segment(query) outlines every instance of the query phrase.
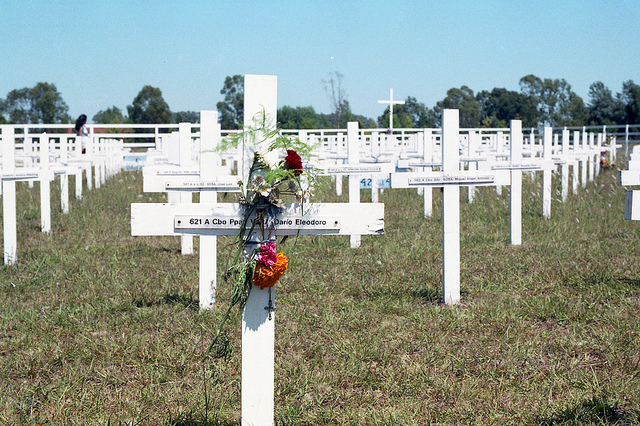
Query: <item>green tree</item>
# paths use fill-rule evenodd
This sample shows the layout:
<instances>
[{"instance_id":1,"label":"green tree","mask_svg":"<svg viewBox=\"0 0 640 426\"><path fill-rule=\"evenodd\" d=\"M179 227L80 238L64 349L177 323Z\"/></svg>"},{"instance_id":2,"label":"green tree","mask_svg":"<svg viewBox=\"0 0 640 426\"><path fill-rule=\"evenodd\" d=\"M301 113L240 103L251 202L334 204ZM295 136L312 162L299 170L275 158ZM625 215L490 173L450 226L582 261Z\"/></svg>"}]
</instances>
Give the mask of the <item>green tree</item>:
<instances>
[{"instance_id":1,"label":"green tree","mask_svg":"<svg viewBox=\"0 0 640 426\"><path fill-rule=\"evenodd\" d=\"M624 105L625 111L624 124L640 124L640 86L636 84L631 80L623 82L622 93L618 94L618 98Z\"/></svg>"},{"instance_id":2,"label":"green tree","mask_svg":"<svg viewBox=\"0 0 640 426\"><path fill-rule=\"evenodd\" d=\"M401 128L411 128L413 127L424 128L437 127L437 122L434 111L425 106L425 104L417 101L415 97L408 96L403 104L394 105L394 127ZM377 122L378 127L389 128L389 118L390 108L387 106L383 115L378 117Z\"/></svg>"},{"instance_id":3,"label":"green tree","mask_svg":"<svg viewBox=\"0 0 640 426\"><path fill-rule=\"evenodd\" d=\"M476 100L473 92L468 86L464 85L460 89L454 88L448 89L446 96L442 101L438 101L434 107L435 117L440 125L443 109L459 109L460 126L464 128L471 128L480 127L481 123L480 106Z\"/></svg>"},{"instance_id":4,"label":"green tree","mask_svg":"<svg viewBox=\"0 0 640 426\"><path fill-rule=\"evenodd\" d=\"M377 122L371 118L361 115L353 114L352 117L352 121L356 121L359 123L359 127L362 128L373 128L377 127Z\"/></svg>"},{"instance_id":5,"label":"green tree","mask_svg":"<svg viewBox=\"0 0 640 426\"><path fill-rule=\"evenodd\" d=\"M306 107L298 107L284 106L279 109L277 114L278 118L278 127L285 129L315 129L320 128L319 123L318 116L313 107L310 106Z\"/></svg>"},{"instance_id":6,"label":"green tree","mask_svg":"<svg viewBox=\"0 0 640 426\"><path fill-rule=\"evenodd\" d=\"M243 127L244 109L244 78L240 75L235 75L232 77L228 76L225 78L224 85L220 93L224 95L224 100L215 104L219 113L219 121L221 128L226 130L231 129L240 129Z\"/></svg>"},{"instance_id":7,"label":"green tree","mask_svg":"<svg viewBox=\"0 0 640 426\"><path fill-rule=\"evenodd\" d=\"M592 83L589 90L590 101L587 107L588 121L590 125L606 125L623 123L625 114L625 107L622 101L618 98L614 97L610 89L601 82L599 81Z\"/></svg>"},{"instance_id":8,"label":"green tree","mask_svg":"<svg viewBox=\"0 0 640 426\"><path fill-rule=\"evenodd\" d=\"M192 123L196 124L200 122L200 113L196 111L181 111L172 113L172 123L178 123L185 122Z\"/></svg>"},{"instance_id":9,"label":"green tree","mask_svg":"<svg viewBox=\"0 0 640 426\"><path fill-rule=\"evenodd\" d=\"M524 127L535 127L537 124L537 108L531 97L525 95L514 91L509 91L503 88L495 88L491 91L485 91L479 92L476 96L476 100L480 107L480 112L483 127L508 127L511 120L517 119L522 121Z\"/></svg>"},{"instance_id":10,"label":"green tree","mask_svg":"<svg viewBox=\"0 0 640 426\"><path fill-rule=\"evenodd\" d=\"M94 123L107 124L122 124L127 122L127 118L123 114L121 110L115 106L100 111L93 116L92 120Z\"/></svg>"},{"instance_id":11,"label":"green tree","mask_svg":"<svg viewBox=\"0 0 640 426\"><path fill-rule=\"evenodd\" d=\"M523 94L532 98L537 107L539 115L538 126L567 126L584 124L587 116L583 100L577 94L571 90L571 86L563 79L541 79L531 74L524 77L520 80L520 87Z\"/></svg>"},{"instance_id":12,"label":"green tree","mask_svg":"<svg viewBox=\"0 0 640 426\"><path fill-rule=\"evenodd\" d=\"M31 102L28 88L24 88L20 89L15 89L9 92L5 101L4 114L6 114L9 123L22 124L27 124L31 122Z\"/></svg>"},{"instance_id":13,"label":"green tree","mask_svg":"<svg viewBox=\"0 0 640 426\"><path fill-rule=\"evenodd\" d=\"M166 124L171 123L172 114L167 103L163 98L161 90L146 84L134 99L132 105L127 106L129 118L133 124Z\"/></svg>"},{"instance_id":14,"label":"green tree","mask_svg":"<svg viewBox=\"0 0 640 426\"><path fill-rule=\"evenodd\" d=\"M6 105L7 105L5 100L1 99L0 100L0 124L8 124L8 122L5 117Z\"/></svg>"},{"instance_id":15,"label":"green tree","mask_svg":"<svg viewBox=\"0 0 640 426\"><path fill-rule=\"evenodd\" d=\"M48 83L37 83L30 91L33 115L32 117L33 123L41 123L45 124L60 123L70 123L70 117L68 113L69 109L67 105L62 98L55 85Z\"/></svg>"},{"instance_id":16,"label":"green tree","mask_svg":"<svg viewBox=\"0 0 640 426\"><path fill-rule=\"evenodd\" d=\"M3 102L2 115L6 117L10 123L23 124L33 123L44 124L69 123L71 119L68 113L68 107L54 84L41 82L36 84L33 88L25 88L12 90L7 94L7 98Z\"/></svg>"}]
</instances>

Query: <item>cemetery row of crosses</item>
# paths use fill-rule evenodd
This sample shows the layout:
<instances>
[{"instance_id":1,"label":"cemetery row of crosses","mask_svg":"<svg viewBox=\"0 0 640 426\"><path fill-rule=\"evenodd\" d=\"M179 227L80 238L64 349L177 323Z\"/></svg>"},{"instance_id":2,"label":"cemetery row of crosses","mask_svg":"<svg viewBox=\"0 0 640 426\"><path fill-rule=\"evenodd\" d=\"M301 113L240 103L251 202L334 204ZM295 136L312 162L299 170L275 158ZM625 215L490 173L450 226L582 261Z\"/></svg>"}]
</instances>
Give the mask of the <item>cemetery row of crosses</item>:
<instances>
[{"instance_id":1,"label":"cemetery row of crosses","mask_svg":"<svg viewBox=\"0 0 640 426\"><path fill-rule=\"evenodd\" d=\"M242 310L242 419L245 424L273 424L274 402L274 326L276 318L276 284L287 268L287 257L279 248L278 238L300 235L349 236L351 249L358 250L362 236L384 234L384 205L378 202L379 191L413 187L424 199L424 218L432 216L433 188L442 189L443 303L453 305L460 301L460 190L466 190L471 204L477 187L510 188L510 244L521 245L522 173L542 171L542 216L549 217L552 209L552 175L558 173L562 201L597 175L602 165L614 163L618 144L601 132L545 128L543 132L524 133L519 120L513 120L508 129L460 129L458 110L445 110L441 129L417 129L413 132L362 131L356 122L349 123L346 132L302 131L284 133L275 128L277 105L277 77L248 74L245 78L244 132L227 134L219 128L217 111L202 111L199 125L184 123L168 131L157 125L151 141L147 133L119 135L115 133L100 133L91 127L87 153L80 154L78 137L63 133L31 133L28 126L1 125L4 264L18 263L16 182L40 182L42 232L51 232L49 182L60 178L62 212L69 209L68 176L76 176L75 198L81 198L84 190L100 187L106 179L124 169L142 169L145 192L167 193L167 204L139 203L131 204L131 233L135 236L180 236L182 254L194 254L193 236L199 236L199 301L201 309L209 309L220 303ZM234 289L232 302L216 301L218 236L236 236L230 270L224 271ZM313 186L319 176L330 176L338 196L342 194L345 176L348 183L348 203L313 203ZM635 150L627 170L620 173L621 185L640 185L640 168ZM629 219L640 219L640 196L629 190L625 215ZM218 193L235 193L237 202L219 202ZM371 203L360 203L360 189L371 190ZM211 346L217 348L225 329L222 325ZM192 203L192 194L200 193L199 203ZM131 147L147 147L147 152L132 151ZM387 103L393 108L393 91Z\"/></svg>"}]
</instances>

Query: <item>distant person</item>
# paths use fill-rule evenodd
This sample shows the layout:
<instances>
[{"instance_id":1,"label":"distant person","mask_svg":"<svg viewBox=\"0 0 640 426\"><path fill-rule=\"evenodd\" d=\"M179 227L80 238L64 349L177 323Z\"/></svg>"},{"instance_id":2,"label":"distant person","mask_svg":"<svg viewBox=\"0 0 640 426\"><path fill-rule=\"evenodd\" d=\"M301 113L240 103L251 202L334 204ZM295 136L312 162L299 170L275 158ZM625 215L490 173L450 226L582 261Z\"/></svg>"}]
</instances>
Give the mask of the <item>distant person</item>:
<instances>
[{"instance_id":1,"label":"distant person","mask_svg":"<svg viewBox=\"0 0 640 426\"><path fill-rule=\"evenodd\" d=\"M86 125L87 117L85 114L81 114L75 122L75 126L76 136L80 137L81 145L81 153L84 154L86 153L86 147L89 134Z\"/></svg>"}]
</instances>

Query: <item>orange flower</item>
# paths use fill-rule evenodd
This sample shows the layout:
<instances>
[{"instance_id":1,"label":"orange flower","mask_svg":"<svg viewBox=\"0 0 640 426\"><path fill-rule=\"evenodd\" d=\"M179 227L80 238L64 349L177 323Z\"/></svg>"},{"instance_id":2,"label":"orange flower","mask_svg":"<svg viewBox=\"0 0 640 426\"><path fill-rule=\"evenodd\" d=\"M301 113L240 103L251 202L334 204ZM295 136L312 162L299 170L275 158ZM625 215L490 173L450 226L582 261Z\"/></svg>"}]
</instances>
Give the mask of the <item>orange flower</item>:
<instances>
[{"instance_id":1,"label":"orange flower","mask_svg":"<svg viewBox=\"0 0 640 426\"><path fill-rule=\"evenodd\" d=\"M287 269L288 261L287 257L281 252L277 254L275 266L267 267L257 262L254 272L253 279L253 283L262 290L275 284Z\"/></svg>"}]
</instances>

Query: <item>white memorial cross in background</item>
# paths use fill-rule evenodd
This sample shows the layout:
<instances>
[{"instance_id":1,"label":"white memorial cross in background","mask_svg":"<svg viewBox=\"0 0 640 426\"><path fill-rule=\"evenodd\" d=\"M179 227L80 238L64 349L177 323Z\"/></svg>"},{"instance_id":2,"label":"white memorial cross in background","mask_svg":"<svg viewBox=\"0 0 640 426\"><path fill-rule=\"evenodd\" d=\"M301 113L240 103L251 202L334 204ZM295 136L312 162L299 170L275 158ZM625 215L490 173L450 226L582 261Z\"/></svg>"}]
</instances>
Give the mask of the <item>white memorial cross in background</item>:
<instances>
[{"instance_id":1,"label":"white memorial cross in background","mask_svg":"<svg viewBox=\"0 0 640 426\"><path fill-rule=\"evenodd\" d=\"M242 316L242 385L241 408L243 425L274 425L274 396L275 316L273 311L274 289L263 289L253 286ZM187 234L204 236L227 235L237 235L244 216L244 208L238 203L218 203L209 202L196 204L132 204L131 230L133 236L170 235L182 235ZM270 237L280 235L381 235L384 231L384 205L379 203L300 204L294 203L286 206L277 216L278 225L264 230ZM244 82L245 94L245 123L249 123L257 113L263 112L276 123L277 107L277 80L276 76L247 75ZM256 147L246 143L244 150L244 170L250 167ZM255 243L247 247L249 254L266 235L251 234ZM256 148L264 152L264 144Z\"/></svg>"},{"instance_id":2,"label":"white memorial cross in background","mask_svg":"<svg viewBox=\"0 0 640 426\"><path fill-rule=\"evenodd\" d=\"M640 145L634 147L627 163L627 169L618 171L618 183L622 186L640 186ZM625 207L624 218L627 220L640 220L640 190L627 190L625 198Z\"/></svg>"},{"instance_id":3,"label":"white memorial cross in background","mask_svg":"<svg viewBox=\"0 0 640 426\"><path fill-rule=\"evenodd\" d=\"M341 181L343 175L348 175L349 203L360 204L360 181L363 176L373 176L371 180L371 185L372 203L378 203L378 178L383 177L388 178L391 171L395 169L395 164L391 163L371 163L361 164L359 158L359 147L358 122L348 122L347 141L348 164L327 166L323 168L324 173L328 175L336 175L337 181ZM351 248L358 248L361 244L361 239L359 235L351 235L350 240L350 244Z\"/></svg>"},{"instance_id":4,"label":"white memorial cross in background","mask_svg":"<svg viewBox=\"0 0 640 426\"><path fill-rule=\"evenodd\" d=\"M495 185L495 174L472 171L459 171L459 111L446 109L443 112L442 141L442 171L409 172L391 173L391 188L416 188L421 186L434 187L443 187L443 299L446 304L457 304L460 300L460 228L459 224L460 200L460 186L477 185Z\"/></svg>"},{"instance_id":5,"label":"white memorial cross in background","mask_svg":"<svg viewBox=\"0 0 640 426\"><path fill-rule=\"evenodd\" d=\"M199 179L200 171L197 165L193 164L192 157L192 144L191 123L178 123L179 131L173 133L169 139L173 144L170 148L173 148L170 160L174 162L168 165L150 166L143 167L143 192L167 192L167 198L169 203L191 203L193 198L191 192L180 191L167 185L171 182L176 181L180 182L184 179L190 178L195 179ZM181 252L185 255L189 255L193 254L193 237L189 235L183 235L181 238Z\"/></svg>"},{"instance_id":6,"label":"white memorial cross in background","mask_svg":"<svg viewBox=\"0 0 640 426\"><path fill-rule=\"evenodd\" d=\"M174 169L174 174L160 177L166 191L189 192L200 192L200 203L217 203L217 192L239 192L238 176L230 175L228 167L218 166L221 161L218 154L215 150L220 141L220 127L217 117L217 111L201 111L200 120L200 162L199 171ZM211 309L215 303L217 280L217 237L213 235L201 235L199 239L199 305L201 309ZM147 176L150 181L148 188L153 190L159 178L152 173ZM188 174L181 175L181 171Z\"/></svg>"},{"instance_id":7,"label":"white memorial cross in background","mask_svg":"<svg viewBox=\"0 0 640 426\"><path fill-rule=\"evenodd\" d=\"M393 99L393 90L394 89L390 88L390 95L389 100L379 100L378 103L383 104L389 104L389 130L393 131L393 105L396 104L396 105L405 104L405 101L398 101Z\"/></svg>"},{"instance_id":8,"label":"white memorial cross in background","mask_svg":"<svg viewBox=\"0 0 640 426\"><path fill-rule=\"evenodd\" d=\"M51 224L50 207L50 192L49 183L54 177L53 172L49 169L47 164L41 164L42 168L15 168L15 131L13 126L0 126L2 146L2 169L0 173L0 180L2 184L3 214L3 239L4 263L8 265L13 264L17 261L17 240L16 181L32 181L40 179L41 219L41 230L49 233ZM45 133L40 138L40 144L46 147L41 147L41 157L48 163L48 137Z\"/></svg>"},{"instance_id":9,"label":"white memorial cross in background","mask_svg":"<svg viewBox=\"0 0 640 426\"><path fill-rule=\"evenodd\" d=\"M522 122L519 120L512 120L510 124L510 136L509 141L510 153L508 162L503 161L491 162L487 163L488 167L495 173L498 179L502 173L508 173L508 179L510 186L510 232L512 245L521 245L522 239L522 172L540 170L544 167L540 160L533 160L523 161L523 143Z\"/></svg>"}]
</instances>

